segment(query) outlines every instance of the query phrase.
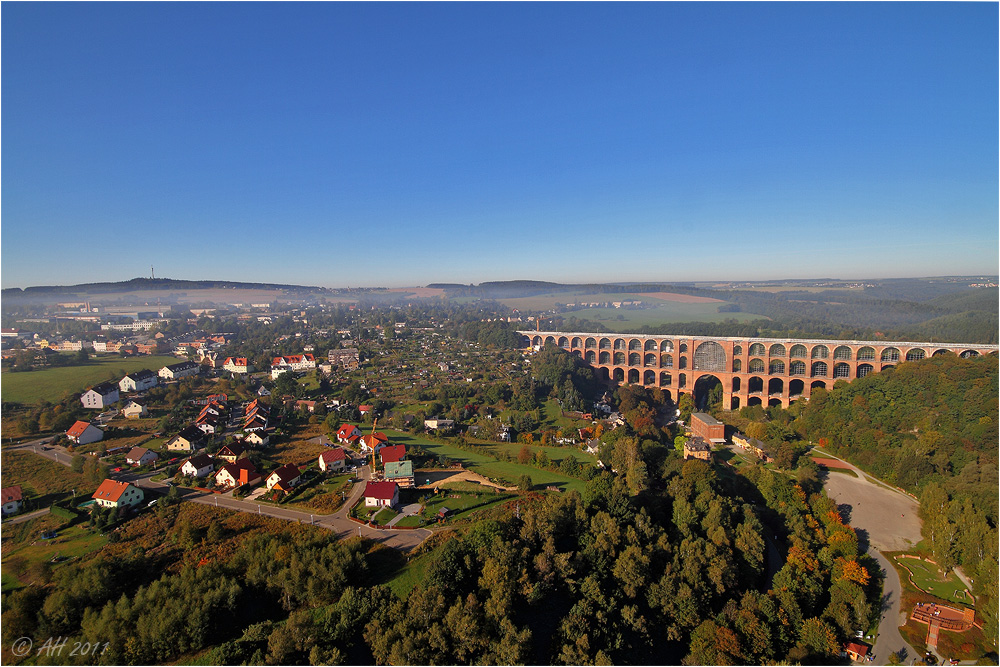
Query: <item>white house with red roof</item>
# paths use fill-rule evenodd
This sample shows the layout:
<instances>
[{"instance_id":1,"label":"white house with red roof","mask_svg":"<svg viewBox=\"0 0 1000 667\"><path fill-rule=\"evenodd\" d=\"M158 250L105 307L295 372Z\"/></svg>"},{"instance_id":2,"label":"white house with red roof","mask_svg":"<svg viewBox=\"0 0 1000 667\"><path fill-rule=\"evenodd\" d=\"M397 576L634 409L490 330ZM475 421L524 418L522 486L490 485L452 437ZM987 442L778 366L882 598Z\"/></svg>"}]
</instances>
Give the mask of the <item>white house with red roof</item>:
<instances>
[{"instance_id":1,"label":"white house with red roof","mask_svg":"<svg viewBox=\"0 0 1000 667\"><path fill-rule=\"evenodd\" d=\"M16 513L20 510L23 504L22 490L20 485L0 489L0 500L2 500L2 513L4 516Z\"/></svg>"},{"instance_id":2,"label":"white house with red roof","mask_svg":"<svg viewBox=\"0 0 1000 667\"><path fill-rule=\"evenodd\" d=\"M103 439L104 432L90 423L82 420L74 423L66 433L66 437L72 442L77 445L84 445L99 441Z\"/></svg>"},{"instance_id":3,"label":"white house with red roof","mask_svg":"<svg viewBox=\"0 0 1000 667\"><path fill-rule=\"evenodd\" d=\"M289 371L305 371L314 370L316 366L314 355L310 354L303 354L299 355L291 355L272 358L271 373L272 379L275 379L283 373Z\"/></svg>"},{"instance_id":4,"label":"white house with red roof","mask_svg":"<svg viewBox=\"0 0 1000 667\"><path fill-rule=\"evenodd\" d=\"M200 454L190 458L181 466L180 471L182 475L200 478L205 477L211 474L214 470L214 460L206 454Z\"/></svg>"},{"instance_id":5,"label":"white house with red roof","mask_svg":"<svg viewBox=\"0 0 1000 667\"><path fill-rule=\"evenodd\" d=\"M248 364L248 359L243 357L227 357L222 367L224 370L239 374L246 374L252 371L252 365Z\"/></svg>"},{"instance_id":6,"label":"white house with red roof","mask_svg":"<svg viewBox=\"0 0 1000 667\"><path fill-rule=\"evenodd\" d=\"M262 479L262 475L258 473L252 462L249 459L243 458L234 463L230 463L222 466L215 476L215 483L217 487L228 488L226 487L237 488L246 485L252 486L259 483Z\"/></svg>"},{"instance_id":7,"label":"white house with red roof","mask_svg":"<svg viewBox=\"0 0 1000 667\"><path fill-rule=\"evenodd\" d=\"M98 506L105 507L135 506L142 502L144 495L142 489L127 482L122 482L110 479L105 479L92 496Z\"/></svg>"},{"instance_id":8,"label":"white house with red roof","mask_svg":"<svg viewBox=\"0 0 1000 667\"><path fill-rule=\"evenodd\" d=\"M287 493L300 482L301 478L299 468L294 464L286 464L286 465L276 469L266 478L265 483L269 491L270 489L277 488Z\"/></svg>"},{"instance_id":9,"label":"white house with red roof","mask_svg":"<svg viewBox=\"0 0 1000 667\"><path fill-rule=\"evenodd\" d=\"M350 424L344 424L338 429L336 437L337 441L343 444L355 444L361 435L361 431L357 426Z\"/></svg>"},{"instance_id":10,"label":"white house with red roof","mask_svg":"<svg viewBox=\"0 0 1000 667\"><path fill-rule=\"evenodd\" d=\"M402 461L405 457L406 454L404 445L400 444L391 446L386 445L379 450L379 455L383 466L388 463L392 463Z\"/></svg>"},{"instance_id":11,"label":"white house with red roof","mask_svg":"<svg viewBox=\"0 0 1000 667\"><path fill-rule=\"evenodd\" d=\"M339 470L343 469L346 463L346 453L341 447L335 447L323 452L319 456L319 468L324 472Z\"/></svg>"},{"instance_id":12,"label":"white house with red roof","mask_svg":"<svg viewBox=\"0 0 1000 667\"><path fill-rule=\"evenodd\" d=\"M367 481L364 493L365 505L368 507L383 506L392 508L398 504L399 500L399 487L395 482L387 481Z\"/></svg>"},{"instance_id":13,"label":"white house with red roof","mask_svg":"<svg viewBox=\"0 0 1000 667\"><path fill-rule=\"evenodd\" d=\"M359 440L362 453L368 455L373 451L377 453L380 449L388 445L388 436L382 432L375 432L377 433L363 435Z\"/></svg>"}]
</instances>

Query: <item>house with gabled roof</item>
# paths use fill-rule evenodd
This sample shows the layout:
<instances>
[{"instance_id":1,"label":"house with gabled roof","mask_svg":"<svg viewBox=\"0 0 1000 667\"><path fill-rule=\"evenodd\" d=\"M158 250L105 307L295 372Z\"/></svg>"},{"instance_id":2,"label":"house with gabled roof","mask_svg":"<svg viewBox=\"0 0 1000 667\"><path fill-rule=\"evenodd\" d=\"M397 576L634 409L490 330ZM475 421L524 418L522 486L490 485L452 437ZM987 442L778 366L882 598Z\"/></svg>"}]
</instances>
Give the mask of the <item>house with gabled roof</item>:
<instances>
[{"instance_id":1,"label":"house with gabled roof","mask_svg":"<svg viewBox=\"0 0 1000 667\"><path fill-rule=\"evenodd\" d=\"M387 445L383 447L378 451L382 464L385 465L388 463L397 462L403 460L406 455L405 446L401 444L391 446Z\"/></svg>"},{"instance_id":2,"label":"house with gabled roof","mask_svg":"<svg viewBox=\"0 0 1000 667\"><path fill-rule=\"evenodd\" d=\"M225 370L237 374L246 374L252 372L253 368L251 364L249 364L248 359L244 357L227 357L222 367Z\"/></svg>"},{"instance_id":3,"label":"house with gabled roof","mask_svg":"<svg viewBox=\"0 0 1000 667\"><path fill-rule=\"evenodd\" d=\"M103 409L118 402L119 400L119 387L118 383L110 382L105 382L93 386L81 395L81 402L84 408L93 409Z\"/></svg>"},{"instance_id":4,"label":"house with gabled roof","mask_svg":"<svg viewBox=\"0 0 1000 667\"><path fill-rule=\"evenodd\" d=\"M202 447L204 442L205 436L204 432L195 425L190 425L182 430L181 432L166 441L165 446L168 451L182 451L191 452Z\"/></svg>"},{"instance_id":5,"label":"house with gabled roof","mask_svg":"<svg viewBox=\"0 0 1000 667\"><path fill-rule=\"evenodd\" d=\"M146 465L159 459L158 453L142 447L136 446L126 455L126 462L131 465L136 466Z\"/></svg>"},{"instance_id":6,"label":"house with gabled roof","mask_svg":"<svg viewBox=\"0 0 1000 667\"><path fill-rule=\"evenodd\" d=\"M142 489L132 484L109 479L105 479L92 496L98 506L107 507L135 506L142 502L144 494Z\"/></svg>"},{"instance_id":7,"label":"house with gabled roof","mask_svg":"<svg viewBox=\"0 0 1000 667\"><path fill-rule=\"evenodd\" d=\"M179 470L182 475L200 478L208 476L214 471L214 460L206 454L198 454L185 461Z\"/></svg>"},{"instance_id":8,"label":"house with gabled roof","mask_svg":"<svg viewBox=\"0 0 1000 667\"><path fill-rule=\"evenodd\" d=\"M144 369L126 374L118 384L120 392L137 392L147 390L157 386L158 382L158 377L152 370Z\"/></svg>"},{"instance_id":9,"label":"house with gabled roof","mask_svg":"<svg viewBox=\"0 0 1000 667\"><path fill-rule=\"evenodd\" d=\"M173 380L195 375L201 372L201 365L194 362L188 361L175 364L167 365L159 370L158 376L166 380Z\"/></svg>"},{"instance_id":10,"label":"house with gabled roof","mask_svg":"<svg viewBox=\"0 0 1000 667\"><path fill-rule=\"evenodd\" d=\"M246 449L241 443L235 441L227 445L224 445L216 454L216 458L220 459L229 463L233 463L240 459L248 456Z\"/></svg>"},{"instance_id":11,"label":"house with gabled roof","mask_svg":"<svg viewBox=\"0 0 1000 667\"><path fill-rule=\"evenodd\" d=\"M84 445L99 441L103 439L104 432L89 422L79 420L72 425L66 432L66 437L72 442L77 445Z\"/></svg>"},{"instance_id":12,"label":"house with gabled roof","mask_svg":"<svg viewBox=\"0 0 1000 667\"><path fill-rule=\"evenodd\" d=\"M2 502L2 515L5 516L19 512L23 505L22 489L20 485L0 489L0 502Z\"/></svg>"},{"instance_id":13,"label":"house with gabled roof","mask_svg":"<svg viewBox=\"0 0 1000 667\"><path fill-rule=\"evenodd\" d=\"M277 488L287 493L301 481L301 473L296 465L290 463L276 469L266 478L265 483L269 491L270 490Z\"/></svg>"},{"instance_id":14,"label":"house with gabled roof","mask_svg":"<svg viewBox=\"0 0 1000 667\"><path fill-rule=\"evenodd\" d=\"M258 447L265 447L269 445L269 434L263 429L255 429L257 430L248 431L242 439L242 442L249 446Z\"/></svg>"},{"instance_id":15,"label":"house with gabled roof","mask_svg":"<svg viewBox=\"0 0 1000 667\"><path fill-rule=\"evenodd\" d=\"M343 444L354 444L361 435L361 431L356 425L348 424L342 424L338 430L336 436L337 441Z\"/></svg>"},{"instance_id":16,"label":"house with gabled roof","mask_svg":"<svg viewBox=\"0 0 1000 667\"><path fill-rule=\"evenodd\" d=\"M335 447L322 452L319 456L318 464L321 471L326 472L341 470L345 467L346 461L346 453L341 447Z\"/></svg>"},{"instance_id":17,"label":"house with gabled roof","mask_svg":"<svg viewBox=\"0 0 1000 667\"><path fill-rule=\"evenodd\" d=\"M314 354L308 354L282 356L273 358L271 366L271 373L272 379L275 379L283 373L287 371L305 371L314 370L316 366Z\"/></svg>"},{"instance_id":18,"label":"house with gabled roof","mask_svg":"<svg viewBox=\"0 0 1000 667\"><path fill-rule=\"evenodd\" d=\"M122 413L126 419L136 419L144 417L148 415L148 410L144 404L131 398L122 409Z\"/></svg>"},{"instance_id":19,"label":"house with gabled roof","mask_svg":"<svg viewBox=\"0 0 1000 667\"><path fill-rule=\"evenodd\" d=\"M358 441L360 445L362 453L369 454L373 451L377 453L382 448L388 445L388 436L382 432L377 432L373 434L366 434L361 436Z\"/></svg>"},{"instance_id":20,"label":"house with gabled roof","mask_svg":"<svg viewBox=\"0 0 1000 667\"><path fill-rule=\"evenodd\" d=\"M381 506L393 508L399 503L399 487L395 482L389 481L367 481L364 493L365 506L370 507Z\"/></svg>"},{"instance_id":21,"label":"house with gabled roof","mask_svg":"<svg viewBox=\"0 0 1000 667\"><path fill-rule=\"evenodd\" d=\"M232 463L228 463L222 466L215 476L215 483L217 487L226 488L237 488L247 485L252 486L258 484L263 478L249 459L244 458Z\"/></svg>"}]
</instances>

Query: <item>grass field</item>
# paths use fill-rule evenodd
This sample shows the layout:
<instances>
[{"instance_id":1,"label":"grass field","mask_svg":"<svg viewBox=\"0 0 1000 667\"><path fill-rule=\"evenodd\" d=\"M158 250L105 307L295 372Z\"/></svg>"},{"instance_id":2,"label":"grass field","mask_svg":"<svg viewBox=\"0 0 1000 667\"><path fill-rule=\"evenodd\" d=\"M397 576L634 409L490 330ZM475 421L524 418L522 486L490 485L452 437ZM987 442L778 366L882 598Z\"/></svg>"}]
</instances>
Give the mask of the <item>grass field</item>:
<instances>
[{"instance_id":1,"label":"grass field","mask_svg":"<svg viewBox=\"0 0 1000 667\"><path fill-rule=\"evenodd\" d=\"M81 392L91 385L112 379L119 380L128 372L146 369L157 371L165 365L176 363L180 361L177 357L161 355L124 358L109 358L91 361L87 365L50 368L26 372L3 372L0 378L0 393L4 402L13 402L25 404L34 404L44 400L56 401L71 393Z\"/></svg>"},{"instance_id":2,"label":"grass field","mask_svg":"<svg viewBox=\"0 0 1000 667\"><path fill-rule=\"evenodd\" d=\"M909 558L901 558L896 561L910 572L914 584L923 591L950 602L960 602L971 605L972 601L971 596L966 593L966 588L953 572L948 572L946 576L942 578L941 574L936 565L921 560Z\"/></svg>"},{"instance_id":3,"label":"grass field","mask_svg":"<svg viewBox=\"0 0 1000 667\"><path fill-rule=\"evenodd\" d=\"M0 474L3 488L20 485L27 496L31 497L31 506L29 510L44 507L71 494L75 488L77 497L88 496L94 492L96 485L87 481L83 473L75 473L68 467L42 457L29 451L11 451L3 454L3 464Z\"/></svg>"}]
</instances>

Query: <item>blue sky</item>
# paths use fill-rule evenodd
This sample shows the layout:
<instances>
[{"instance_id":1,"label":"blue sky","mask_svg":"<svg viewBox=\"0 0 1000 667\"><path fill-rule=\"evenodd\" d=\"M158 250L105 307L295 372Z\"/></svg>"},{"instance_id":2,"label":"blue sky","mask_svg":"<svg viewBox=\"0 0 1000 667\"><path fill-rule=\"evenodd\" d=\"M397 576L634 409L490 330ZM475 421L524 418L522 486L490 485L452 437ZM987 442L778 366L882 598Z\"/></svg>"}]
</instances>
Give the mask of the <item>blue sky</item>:
<instances>
[{"instance_id":1,"label":"blue sky","mask_svg":"<svg viewBox=\"0 0 1000 667\"><path fill-rule=\"evenodd\" d=\"M123 280L155 272L158 277L279 282L329 286L398 286L513 279L562 281L663 281L994 274L998 272L998 5L994 3L164 3L7 3L2 4L2 218L0 222L0 278L4 287Z\"/></svg>"}]
</instances>

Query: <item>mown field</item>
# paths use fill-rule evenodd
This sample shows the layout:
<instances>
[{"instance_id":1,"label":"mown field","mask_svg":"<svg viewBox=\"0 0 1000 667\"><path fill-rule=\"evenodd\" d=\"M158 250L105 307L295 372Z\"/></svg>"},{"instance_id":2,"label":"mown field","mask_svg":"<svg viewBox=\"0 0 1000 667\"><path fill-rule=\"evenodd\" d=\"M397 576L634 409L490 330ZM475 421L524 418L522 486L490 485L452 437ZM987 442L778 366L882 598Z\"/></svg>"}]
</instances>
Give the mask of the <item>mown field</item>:
<instances>
[{"instance_id":1,"label":"mown field","mask_svg":"<svg viewBox=\"0 0 1000 667\"><path fill-rule=\"evenodd\" d=\"M97 485L87 480L84 474L73 472L69 467L42 457L30 451L10 451L4 453L0 473L0 479L4 488L18 485L22 486L22 491L33 498L31 509L36 509L71 494L75 488L77 497L83 498L93 493Z\"/></svg>"},{"instance_id":2,"label":"mown field","mask_svg":"<svg viewBox=\"0 0 1000 667\"><path fill-rule=\"evenodd\" d=\"M126 373L146 369L156 372L166 365L180 362L178 357L166 355L120 358L109 358L94 360L85 365L50 368L25 372L3 372L0 376L0 396L3 402L12 402L24 404L36 404L43 400L58 401L68 394L83 391L91 385L110 380L120 380Z\"/></svg>"}]
</instances>

